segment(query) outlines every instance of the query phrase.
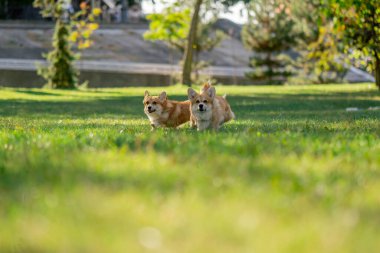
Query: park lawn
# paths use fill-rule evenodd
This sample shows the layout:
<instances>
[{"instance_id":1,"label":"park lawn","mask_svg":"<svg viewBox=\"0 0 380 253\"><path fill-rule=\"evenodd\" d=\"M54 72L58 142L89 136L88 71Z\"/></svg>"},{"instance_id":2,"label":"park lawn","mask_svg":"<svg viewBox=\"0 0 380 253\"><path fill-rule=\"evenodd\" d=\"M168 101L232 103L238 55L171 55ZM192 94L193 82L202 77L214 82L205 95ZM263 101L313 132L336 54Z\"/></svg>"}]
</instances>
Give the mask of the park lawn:
<instances>
[{"instance_id":1,"label":"park lawn","mask_svg":"<svg viewBox=\"0 0 380 253\"><path fill-rule=\"evenodd\" d=\"M380 104L380 94L372 84L353 85L297 86L274 87L266 86L217 86L217 94L226 93L238 120L226 124L220 132L197 132L186 126L177 130L167 129L150 132L149 124L143 113L142 98L145 88L105 89L90 89L86 91L62 91L39 89L0 89L0 252L187 252L345 252L380 252L380 110L367 110ZM149 88L152 94L165 89L172 98L185 99L186 87ZM357 111L345 111L349 106L364 109Z\"/></svg>"}]
</instances>

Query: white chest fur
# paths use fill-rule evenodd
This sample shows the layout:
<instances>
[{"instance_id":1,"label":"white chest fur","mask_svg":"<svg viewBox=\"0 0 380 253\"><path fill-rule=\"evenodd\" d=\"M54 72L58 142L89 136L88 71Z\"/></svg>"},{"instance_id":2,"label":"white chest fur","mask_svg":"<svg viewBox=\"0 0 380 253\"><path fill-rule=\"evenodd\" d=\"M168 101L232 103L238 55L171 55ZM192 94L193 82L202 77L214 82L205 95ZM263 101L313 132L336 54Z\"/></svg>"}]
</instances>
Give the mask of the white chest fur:
<instances>
[{"instance_id":1,"label":"white chest fur","mask_svg":"<svg viewBox=\"0 0 380 253\"><path fill-rule=\"evenodd\" d=\"M156 127L162 126L161 125L162 123L160 122L167 120L168 116L168 113L166 112L162 113L160 115L156 113L151 113L147 115L150 121L150 123Z\"/></svg>"},{"instance_id":2,"label":"white chest fur","mask_svg":"<svg viewBox=\"0 0 380 253\"><path fill-rule=\"evenodd\" d=\"M196 111L194 114L197 120L197 126L198 130L203 130L209 128L211 124L212 118L212 112L210 109L209 111L203 112Z\"/></svg>"}]
</instances>

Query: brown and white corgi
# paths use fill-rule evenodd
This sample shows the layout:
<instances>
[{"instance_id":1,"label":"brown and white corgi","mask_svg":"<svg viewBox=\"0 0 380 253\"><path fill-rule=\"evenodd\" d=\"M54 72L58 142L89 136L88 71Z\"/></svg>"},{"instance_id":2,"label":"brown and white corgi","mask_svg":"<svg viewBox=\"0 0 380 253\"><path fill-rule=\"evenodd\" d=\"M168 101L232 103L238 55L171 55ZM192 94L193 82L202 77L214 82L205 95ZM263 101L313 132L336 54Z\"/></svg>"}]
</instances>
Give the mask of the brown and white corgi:
<instances>
[{"instance_id":1,"label":"brown and white corgi","mask_svg":"<svg viewBox=\"0 0 380 253\"><path fill-rule=\"evenodd\" d=\"M188 89L188 96L190 101L191 107L191 114L195 121L198 131L209 129L218 130L224 123L236 118L229 104L226 99L226 96L216 96L216 89L209 84L205 84L199 94L191 88Z\"/></svg>"},{"instance_id":2,"label":"brown and white corgi","mask_svg":"<svg viewBox=\"0 0 380 253\"><path fill-rule=\"evenodd\" d=\"M144 101L143 99L144 107L144 112L148 117L152 126L152 130L158 127L171 127L175 128L189 121L191 116L190 109L190 101L184 101L182 102L178 101L168 100L166 92L162 92L159 96L150 96L149 92L145 90ZM195 123L193 120L190 125L193 127Z\"/></svg>"}]
</instances>

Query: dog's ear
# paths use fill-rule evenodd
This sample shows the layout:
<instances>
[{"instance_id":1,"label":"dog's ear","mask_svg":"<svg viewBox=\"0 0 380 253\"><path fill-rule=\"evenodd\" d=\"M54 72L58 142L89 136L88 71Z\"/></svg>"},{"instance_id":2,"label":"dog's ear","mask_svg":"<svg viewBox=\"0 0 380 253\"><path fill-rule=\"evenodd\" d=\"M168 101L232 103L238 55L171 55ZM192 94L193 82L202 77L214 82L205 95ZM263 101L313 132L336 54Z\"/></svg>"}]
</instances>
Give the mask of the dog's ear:
<instances>
[{"instance_id":1,"label":"dog's ear","mask_svg":"<svg viewBox=\"0 0 380 253\"><path fill-rule=\"evenodd\" d=\"M212 87L210 79L208 82L204 84L200 91L200 93L204 93L205 92L210 88Z\"/></svg>"},{"instance_id":2,"label":"dog's ear","mask_svg":"<svg viewBox=\"0 0 380 253\"><path fill-rule=\"evenodd\" d=\"M159 95L159 99L163 102L167 99L167 95L165 91L164 91Z\"/></svg>"},{"instance_id":3,"label":"dog's ear","mask_svg":"<svg viewBox=\"0 0 380 253\"><path fill-rule=\"evenodd\" d=\"M144 96L145 97L149 96L150 95L148 91L146 89Z\"/></svg>"},{"instance_id":4,"label":"dog's ear","mask_svg":"<svg viewBox=\"0 0 380 253\"><path fill-rule=\"evenodd\" d=\"M197 94L196 91L191 88L188 88L188 97L190 100L194 99Z\"/></svg>"},{"instance_id":5,"label":"dog's ear","mask_svg":"<svg viewBox=\"0 0 380 253\"><path fill-rule=\"evenodd\" d=\"M215 95L216 95L216 91L214 87L210 87L207 91L208 96L212 99L214 99Z\"/></svg>"}]
</instances>

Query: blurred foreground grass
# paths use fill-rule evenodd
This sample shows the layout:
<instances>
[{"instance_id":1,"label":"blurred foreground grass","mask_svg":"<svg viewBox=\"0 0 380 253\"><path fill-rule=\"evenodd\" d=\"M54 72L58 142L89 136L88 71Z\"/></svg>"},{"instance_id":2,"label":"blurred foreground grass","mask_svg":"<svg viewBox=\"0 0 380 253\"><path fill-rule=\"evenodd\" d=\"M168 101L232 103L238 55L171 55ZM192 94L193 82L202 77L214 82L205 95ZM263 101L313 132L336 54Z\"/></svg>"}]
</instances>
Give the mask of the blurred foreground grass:
<instances>
[{"instance_id":1,"label":"blurred foreground grass","mask_svg":"<svg viewBox=\"0 0 380 253\"><path fill-rule=\"evenodd\" d=\"M362 110L355 112L345 112L347 107L366 108L380 106L380 93L371 85L362 85L275 87L216 87L219 94L226 93L238 120L228 124L218 133L209 132L199 133L186 127L176 130L160 130L152 133L142 107L143 88L105 89L82 91L64 91L29 89L0 89L0 252L256 252L380 252L380 110ZM182 87L150 88L153 94L165 89L171 98L185 99L186 88Z\"/></svg>"}]
</instances>

